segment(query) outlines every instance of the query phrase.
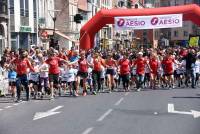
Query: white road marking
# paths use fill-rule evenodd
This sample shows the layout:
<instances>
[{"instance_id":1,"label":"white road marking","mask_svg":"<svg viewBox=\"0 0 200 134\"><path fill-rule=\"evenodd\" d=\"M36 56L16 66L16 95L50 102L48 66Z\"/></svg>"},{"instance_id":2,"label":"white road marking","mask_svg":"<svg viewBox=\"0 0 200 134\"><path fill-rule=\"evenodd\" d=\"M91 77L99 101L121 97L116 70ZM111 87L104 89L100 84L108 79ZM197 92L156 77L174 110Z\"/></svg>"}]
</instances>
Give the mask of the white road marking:
<instances>
[{"instance_id":1,"label":"white road marking","mask_svg":"<svg viewBox=\"0 0 200 134\"><path fill-rule=\"evenodd\" d=\"M168 104L168 113L172 113L179 114L191 115L195 118L199 118L200 116L200 112L199 111L191 110L190 109L191 112L180 111L176 111L174 107L174 104Z\"/></svg>"},{"instance_id":2,"label":"white road marking","mask_svg":"<svg viewBox=\"0 0 200 134\"><path fill-rule=\"evenodd\" d=\"M99 122L103 121L104 118L110 114L110 113L114 110L110 109L104 113L97 121Z\"/></svg>"},{"instance_id":3,"label":"white road marking","mask_svg":"<svg viewBox=\"0 0 200 134\"><path fill-rule=\"evenodd\" d=\"M158 115L158 112L154 112L154 115Z\"/></svg>"},{"instance_id":4,"label":"white road marking","mask_svg":"<svg viewBox=\"0 0 200 134\"><path fill-rule=\"evenodd\" d=\"M91 127L89 128L88 128L81 134L88 134L95 128Z\"/></svg>"},{"instance_id":5,"label":"white road marking","mask_svg":"<svg viewBox=\"0 0 200 134\"><path fill-rule=\"evenodd\" d=\"M57 110L63 107L64 106L58 106L54 108L45 112L39 112L35 113L33 120L36 120L46 117L57 114L61 113L59 112L54 112Z\"/></svg>"},{"instance_id":6,"label":"white road marking","mask_svg":"<svg viewBox=\"0 0 200 134\"><path fill-rule=\"evenodd\" d=\"M6 106L5 109L12 108L14 106Z\"/></svg>"},{"instance_id":7,"label":"white road marking","mask_svg":"<svg viewBox=\"0 0 200 134\"><path fill-rule=\"evenodd\" d=\"M1 112L3 109L0 109Z\"/></svg>"},{"instance_id":8,"label":"white road marking","mask_svg":"<svg viewBox=\"0 0 200 134\"><path fill-rule=\"evenodd\" d=\"M15 103L17 104L12 104L15 106L19 105L21 103Z\"/></svg>"},{"instance_id":9,"label":"white road marking","mask_svg":"<svg viewBox=\"0 0 200 134\"><path fill-rule=\"evenodd\" d=\"M125 92L125 96L126 96L131 92L127 92L126 94Z\"/></svg>"},{"instance_id":10,"label":"white road marking","mask_svg":"<svg viewBox=\"0 0 200 134\"><path fill-rule=\"evenodd\" d=\"M118 106L124 99L125 98L122 98L114 104L116 105L114 106Z\"/></svg>"}]
</instances>

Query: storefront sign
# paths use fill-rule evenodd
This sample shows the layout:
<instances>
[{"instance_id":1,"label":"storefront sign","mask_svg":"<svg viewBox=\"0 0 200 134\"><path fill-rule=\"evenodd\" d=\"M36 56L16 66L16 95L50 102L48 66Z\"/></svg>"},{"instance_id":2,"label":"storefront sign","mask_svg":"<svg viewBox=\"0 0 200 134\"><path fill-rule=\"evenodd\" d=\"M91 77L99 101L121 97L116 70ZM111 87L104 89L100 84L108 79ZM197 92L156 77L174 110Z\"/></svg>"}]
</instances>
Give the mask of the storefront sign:
<instances>
[{"instance_id":1,"label":"storefront sign","mask_svg":"<svg viewBox=\"0 0 200 134\"><path fill-rule=\"evenodd\" d=\"M182 14L169 14L167 15L162 15L144 16L133 16L119 17L115 17L115 29L118 30L136 29L150 29L167 28L182 27Z\"/></svg>"},{"instance_id":2,"label":"storefront sign","mask_svg":"<svg viewBox=\"0 0 200 134\"><path fill-rule=\"evenodd\" d=\"M29 34L32 30L31 27L27 26L21 26L20 28L20 32L29 32Z\"/></svg>"}]
</instances>

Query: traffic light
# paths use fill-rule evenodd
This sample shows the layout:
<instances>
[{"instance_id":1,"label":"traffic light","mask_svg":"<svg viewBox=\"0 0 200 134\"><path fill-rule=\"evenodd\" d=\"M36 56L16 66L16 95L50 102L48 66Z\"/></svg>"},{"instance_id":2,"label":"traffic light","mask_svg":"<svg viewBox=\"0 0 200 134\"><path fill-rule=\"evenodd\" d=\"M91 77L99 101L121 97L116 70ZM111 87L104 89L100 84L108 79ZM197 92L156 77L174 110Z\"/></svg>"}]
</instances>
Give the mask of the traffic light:
<instances>
[{"instance_id":1,"label":"traffic light","mask_svg":"<svg viewBox=\"0 0 200 134\"><path fill-rule=\"evenodd\" d=\"M79 23L81 23L81 20L83 20L83 16L80 14L76 14L74 17L74 22Z\"/></svg>"}]
</instances>

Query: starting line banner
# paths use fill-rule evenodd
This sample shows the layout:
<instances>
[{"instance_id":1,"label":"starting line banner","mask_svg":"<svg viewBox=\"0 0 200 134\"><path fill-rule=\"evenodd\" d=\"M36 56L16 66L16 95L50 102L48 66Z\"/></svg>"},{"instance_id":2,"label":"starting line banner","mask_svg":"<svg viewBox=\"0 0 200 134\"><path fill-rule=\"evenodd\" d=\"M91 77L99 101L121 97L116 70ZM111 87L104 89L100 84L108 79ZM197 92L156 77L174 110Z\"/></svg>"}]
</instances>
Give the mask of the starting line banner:
<instances>
[{"instance_id":1,"label":"starting line banner","mask_svg":"<svg viewBox=\"0 0 200 134\"><path fill-rule=\"evenodd\" d=\"M115 29L117 30L121 30L138 29L152 29L165 28L169 28L182 27L183 19L182 21L183 15L181 14L170 14L166 15L162 15L144 16L133 16L119 17L115 17Z\"/></svg>"}]
</instances>

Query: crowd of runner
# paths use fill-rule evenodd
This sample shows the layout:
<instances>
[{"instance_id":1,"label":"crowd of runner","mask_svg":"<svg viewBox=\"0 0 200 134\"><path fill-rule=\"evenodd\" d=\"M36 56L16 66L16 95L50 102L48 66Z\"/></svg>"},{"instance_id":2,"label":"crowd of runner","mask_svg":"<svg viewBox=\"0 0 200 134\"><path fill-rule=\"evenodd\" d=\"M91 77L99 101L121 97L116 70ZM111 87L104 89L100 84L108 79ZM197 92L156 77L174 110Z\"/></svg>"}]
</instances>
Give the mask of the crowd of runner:
<instances>
[{"instance_id":1,"label":"crowd of runner","mask_svg":"<svg viewBox=\"0 0 200 134\"><path fill-rule=\"evenodd\" d=\"M1 60L1 69L6 70L9 82L9 87L8 91L12 94L13 98L16 98L16 102L21 101L21 90L26 91L26 98L27 102L31 98L37 99L39 97L49 96L52 100L57 95L63 95L68 94L71 96L79 96L80 92L84 97L88 94L92 94L96 95L97 93L107 91L110 93L121 89L119 87L122 80L123 91L131 91L129 90L141 91L141 89L172 89L176 87L185 88L183 87L194 88L198 87L200 71L200 56L199 49L177 47L177 48L154 49L152 48L147 49L141 48L137 50L135 49L127 49L116 51L103 51L95 50L83 51L73 50L67 51L63 48L62 50L58 51L52 48L46 50L36 47L28 51L20 49L17 53L6 49Z\"/></svg>"}]
</instances>

